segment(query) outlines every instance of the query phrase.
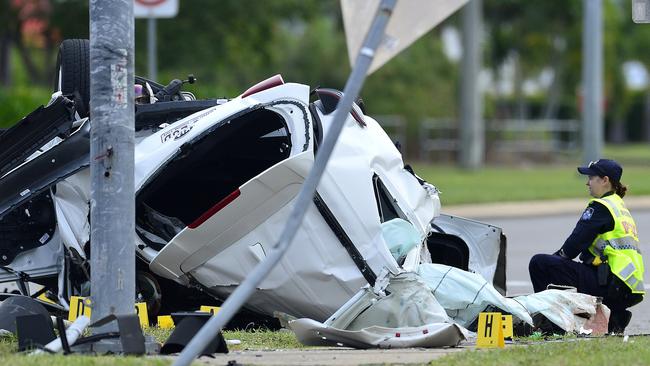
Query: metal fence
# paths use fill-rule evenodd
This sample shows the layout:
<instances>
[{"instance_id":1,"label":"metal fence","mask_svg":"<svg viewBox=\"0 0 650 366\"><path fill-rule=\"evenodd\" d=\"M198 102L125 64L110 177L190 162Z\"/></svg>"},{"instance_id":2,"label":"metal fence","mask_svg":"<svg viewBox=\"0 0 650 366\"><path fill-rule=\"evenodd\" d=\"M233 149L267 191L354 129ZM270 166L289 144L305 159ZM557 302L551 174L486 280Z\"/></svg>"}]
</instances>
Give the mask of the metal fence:
<instances>
[{"instance_id":1,"label":"metal fence","mask_svg":"<svg viewBox=\"0 0 650 366\"><path fill-rule=\"evenodd\" d=\"M578 151L580 134L580 123L576 120L538 120L486 120L486 149L489 154L508 154L513 155L520 154L539 155L559 153L572 153ZM455 120L445 119L428 119L421 122L419 126L419 158L425 161L431 159L431 153L456 153L459 148L458 125Z\"/></svg>"}]
</instances>

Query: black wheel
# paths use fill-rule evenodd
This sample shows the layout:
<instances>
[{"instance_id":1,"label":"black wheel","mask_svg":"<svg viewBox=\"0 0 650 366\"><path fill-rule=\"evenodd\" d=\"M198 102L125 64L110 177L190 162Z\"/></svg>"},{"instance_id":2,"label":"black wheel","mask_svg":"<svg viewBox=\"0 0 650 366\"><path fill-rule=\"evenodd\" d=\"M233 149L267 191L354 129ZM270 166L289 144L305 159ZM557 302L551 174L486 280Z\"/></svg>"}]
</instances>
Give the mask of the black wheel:
<instances>
[{"instance_id":1,"label":"black wheel","mask_svg":"<svg viewBox=\"0 0 650 366\"><path fill-rule=\"evenodd\" d=\"M137 271L136 276L136 302L144 301L147 305L147 310L150 320L155 320L160 310L161 306L162 295L160 286L153 274L143 271Z\"/></svg>"},{"instance_id":2,"label":"black wheel","mask_svg":"<svg viewBox=\"0 0 650 366\"><path fill-rule=\"evenodd\" d=\"M89 112L90 89L89 50L89 40L85 39L69 39L64 41L60 44L56 67L54 86L54 91L60 91L65 95L75 95L77 111L82 118L88 116Z\"/></svg>"}]
</instances>

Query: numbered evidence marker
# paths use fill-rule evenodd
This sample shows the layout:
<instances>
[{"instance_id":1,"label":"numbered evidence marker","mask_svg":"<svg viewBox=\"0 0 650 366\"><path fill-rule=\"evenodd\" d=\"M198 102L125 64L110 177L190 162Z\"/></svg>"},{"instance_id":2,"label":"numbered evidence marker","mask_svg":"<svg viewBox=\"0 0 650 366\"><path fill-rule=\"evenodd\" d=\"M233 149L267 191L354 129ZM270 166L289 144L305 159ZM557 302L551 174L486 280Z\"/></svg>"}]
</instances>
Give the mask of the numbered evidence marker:
<instances>
[{"instance_id":1,"label":"numbered evidence marker","mask_svg":"<svg viewBox=\"0 0 650 366\"><path fill-rule=\"evenodd\" d=\"M91 315L90 300L83 297L71 296L70 301L68 320L72 322L82 315L84 315L90 318Z\"/></svg>"},{"instance_id":2,"label":"numbered evidence marker","mask_svg":"<svg viewBox=\"0 0 650 366\"><path fill-rule=\"evenodd\" d=\"M90 318L91 314L91 304L90 299L83 297L71 296L70 301L70 307L69 311L68 320L72 322L76 320L79 316L84 315ZM135 311L139 318L140 323L142 327L148 327L148 314L147 310L146 303L135 303Z\"/></svg>"},{"instance_id":3,"label":"numbered evidence marker","mask_svg":"<svg viewBox=\"0 0 650 366\"><path fill-rule=\"evenodd\" d=\"M210 306L201 306L199 310L201 312L207 312L211 314L211 315L215 315L220 309L220 307Z\"/></svg>"},{"instance_id":4,"label":"numbered evidence marker","mask_svg":"<svg viewBox=\"0 0 650 366\"><path fill-rule=\"evenodd\" d=\"M498 347L502 348L505 347L502 324L502 317L501 313L495 312L483 312L479 314L477 333L477 342L476 346L481 348Z\"/></svg>"},{"instance_id":5,"label":"numbered evidence marker","mask_svg":"<svg viewBox=\"0 0 650 366\"><path fill-rule=\"evenodd\" d=\"M502 321L503 337L506 338L512 339L513 335L513 324L512 315L502 315Z\"/></svg>"}]
</instances>

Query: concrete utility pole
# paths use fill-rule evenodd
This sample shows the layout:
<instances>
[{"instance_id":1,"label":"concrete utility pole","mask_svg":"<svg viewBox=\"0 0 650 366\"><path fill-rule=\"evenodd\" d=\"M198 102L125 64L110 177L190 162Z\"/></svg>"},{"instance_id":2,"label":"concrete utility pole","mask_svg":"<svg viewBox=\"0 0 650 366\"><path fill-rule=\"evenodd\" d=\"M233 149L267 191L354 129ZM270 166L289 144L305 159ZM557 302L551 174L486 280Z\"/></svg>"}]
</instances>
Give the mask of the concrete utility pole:
<instances>
[{"instance_id":1,"label":"concrete utility pole","mask_svg":"<svg viewBox=\"0 0 650 366\"><path fill-rule=\"evenodd\" d=\"M583 0L584 17L583 24L583 57L582 61L583 69L582 77L583 95L583 131L582 136L583 162L593 161L602 157L604 128L603 123L603 58L602 35L602 0Z\"/></svg>"},{"instance_id":2,"label":"concrete utility pole","mask_svg":"<svg viewBox=\"0 0 650 366\"><path fill-rule=\"evenodd\" d=\"M111 314L134 313L135 287L135 253L134 152L134 21L132 0L90 0L90 95L91 135L90 159L91 182L91 292L93 322ZM117 324L113 322L98 329L97 332L117 331Z\"/></svg>"},{"instance_id":3,"label":"concrete utility pole","mask_svg":"<svg viewBox=\"0 0 650 366\"><path fill-rule=\"evenodd\" d=\"M460 134L459 161L462 168L469 169L476 169L481 167L484 161L485 139L485 130L482 115L482 97L478 81L481 65L481 49L480 44L482 32L482 0L471 0L461 9L463 55L461 63L461 91L459 136Z\"/></svg>"}]
</instances>

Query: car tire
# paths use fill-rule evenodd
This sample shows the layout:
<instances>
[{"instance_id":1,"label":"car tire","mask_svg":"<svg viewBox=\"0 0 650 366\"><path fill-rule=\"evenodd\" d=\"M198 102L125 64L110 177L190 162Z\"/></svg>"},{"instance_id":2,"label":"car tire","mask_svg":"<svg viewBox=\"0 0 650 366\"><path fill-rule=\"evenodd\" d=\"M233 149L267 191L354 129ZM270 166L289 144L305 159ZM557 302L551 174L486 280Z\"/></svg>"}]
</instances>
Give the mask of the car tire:
<instances>
[{"instance_id":1,"label":"car tire","mask_svg":"<svg viewBox=\"0 0 650 366\"><path fill-rule=\"evenodd\" d=\"M59 48L55 72L54 91L60 91L65 95L74 95L77 111L81 118L87 117L89 113L90 87L89 46L89 40L85 39L67 39L62 42Z\"/></svg>"},{"instance_id":2,"label":"car tire","mask_svg":"<svg viewBox=\"0 0 650 366\"><path fill-rule=\"evenodd\" d=\"M142 271L140 270L136 272L136 302L143 301L147 304L147 312L150 320L153 321L159 313L161 306L162 293L160 285L153 274L147 271Z\"/></svg>"}]
</instances>

